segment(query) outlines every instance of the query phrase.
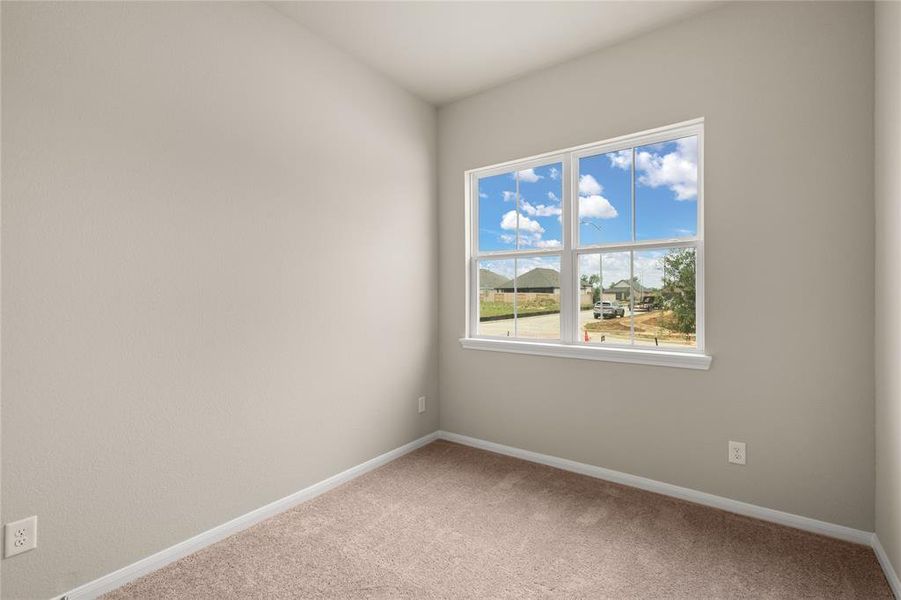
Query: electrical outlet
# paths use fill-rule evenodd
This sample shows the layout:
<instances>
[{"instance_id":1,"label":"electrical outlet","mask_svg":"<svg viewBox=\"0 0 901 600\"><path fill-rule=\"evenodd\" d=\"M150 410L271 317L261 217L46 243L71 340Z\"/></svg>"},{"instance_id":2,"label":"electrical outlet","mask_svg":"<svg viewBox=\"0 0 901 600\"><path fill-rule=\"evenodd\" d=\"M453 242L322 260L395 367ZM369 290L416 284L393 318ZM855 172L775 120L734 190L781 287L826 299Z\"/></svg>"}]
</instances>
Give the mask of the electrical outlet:
<instances>
[{"instance_id":1,"label":"electrical outlet","mask_svg":"<svg viewBox=\"0 0 901 600\"><path fill-rule=\"evenodd\" d=\"M4 556L9 557L34 549L37 544L36 532L37 524L37 517L33 516L28 518L6 524L4 532Z\"/></svg>"},{"instance_id":2,"label":"electrical outlet","mask_svg":"<svg viewBox=\"0 0 901 600\"><path fill-rule=\"evenodd\" d=\"M728 462L733 464L744 465L746 464L746 444L743 442L729 441L728 446Z\"/></svg>"},{"instance_id":3,"label":"electrical outlet","mask_svg":"<svg viewBox=\"0 0 901 600\"><path fill-rule=\"evenodd\" d=\"M418 412L423 414L426 410L426 398L427 397L423 396L418 398Z\"/></svg>"}]
</instances>

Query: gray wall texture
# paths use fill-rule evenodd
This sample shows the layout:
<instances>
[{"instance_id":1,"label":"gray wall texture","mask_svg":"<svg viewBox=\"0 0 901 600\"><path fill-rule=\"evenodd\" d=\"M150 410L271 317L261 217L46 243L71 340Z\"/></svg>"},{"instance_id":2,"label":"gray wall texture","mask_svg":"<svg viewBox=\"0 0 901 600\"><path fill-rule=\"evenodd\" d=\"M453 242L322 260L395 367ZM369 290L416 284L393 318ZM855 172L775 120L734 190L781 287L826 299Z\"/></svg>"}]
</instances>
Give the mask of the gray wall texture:
<instances>
[{"instance_id":1,"label":"gray wall texture","mask_svg":"<svg viewBox=\"0 0 901 600\"><path fill-rule=\"evenodd\" d=\"M901 573L901 315L898 310L901 305L901 2L877 2L876 7L876 111L875 115L876 149L876 428L876 532L897 573Z\"/></svg>"},{"instance_id":2,"label":"gray wall texture","mask_svg":"<svg viewBox=\"0 0 901 600\"><path fill-rule=\"evenodd\" d=\"M868 3L766 3L734 3L439 109L440 323L440 388L442 429L642 476L864 530L874 527L873 243L873 5ZM457 341L464 333L464 170L688 120L705 116L707 344L714 363L708 372L463 350ZM727 440L748 442L748 464L744 468L727 464Z\"/></svg>"},{"instance_id":3,"label":"gray wall texture","mask_svg":"<svg viewBox=\"0 0 901 600\"><path fill-rule=\"evenodd\" d=\"M265 4L195 3L3 3L2 44L3 115L2 335L2 521L39 514L39 549L2 561L3 598L50 598L437 429L435 110L321 41ZM420 394L433 401L425 415L416 413Z\"/></svg>"}]
</instances>

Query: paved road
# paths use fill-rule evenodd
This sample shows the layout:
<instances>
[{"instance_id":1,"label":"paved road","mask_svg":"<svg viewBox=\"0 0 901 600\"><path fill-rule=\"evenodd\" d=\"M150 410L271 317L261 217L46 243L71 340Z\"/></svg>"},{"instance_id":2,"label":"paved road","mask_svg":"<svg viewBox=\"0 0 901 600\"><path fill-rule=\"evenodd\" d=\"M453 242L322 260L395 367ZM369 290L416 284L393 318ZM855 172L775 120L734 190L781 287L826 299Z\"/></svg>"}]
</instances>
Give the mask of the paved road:
<instances>
[{"instance_id":1,"label":"paved road","mask_svg":"<svg viewBox=\"0 0 901 600\"><path fill-rule=\"evenodd\" d=\"M520 338L543 339L560 339L560 318L558 313L548 315L528 316L519 318L516 334ZM508 319L495 321L481 322L479 326L479 333L483 335L514 337L514 319ZM629 344L629 333L616 333L589 332L589 340L596 343L603 341ZM594 321L593 310L580 310L580 337L584 334L583 324ZM671 346L683 347L688 344L682 341L670 340L659 344L663 346ZM637 337L635 341L637 345L655 346L653 340L643 339ZM625 319L629 316L630 311L626 310Z\"/></svg>"},{"instance_id":2,"label":"paved road","mask_svg":"<svg viewBox=\"0 0 901 600\"><path fill-rule=\"evenodd\" d=\"M559 314L544 315L520 317L517 332L518 337L524 337L544 339L559 339L560 329L560 318ZM514 336L514 319L505 319L503 320L483 322L479 324L480 333L484 335L503 336ZM580 310L580 323L594 321L593 310Z\"/></svg>"}]
</instances>

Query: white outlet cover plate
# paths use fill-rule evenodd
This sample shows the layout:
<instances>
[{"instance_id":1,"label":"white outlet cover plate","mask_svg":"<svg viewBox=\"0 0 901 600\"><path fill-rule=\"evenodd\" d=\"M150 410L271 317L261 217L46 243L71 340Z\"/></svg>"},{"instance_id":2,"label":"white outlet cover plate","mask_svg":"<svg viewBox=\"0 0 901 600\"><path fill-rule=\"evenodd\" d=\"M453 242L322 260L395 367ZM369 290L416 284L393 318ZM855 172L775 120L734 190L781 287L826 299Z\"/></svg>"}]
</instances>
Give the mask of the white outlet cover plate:
<instances>
[{"instance_id":1,"label":"white outlet cover plate","mask_svg":"<svg viewBox=\"0 0 901 600\"><path fill-rule=\"evenodd\" d=\"M426 409L426 397L423 396L418 398L418 412L420 413L424 413Z\"/></svg>"},{"instance_id":2,"label":"white outlet cover plate","mask_svg":"<svg viewBox=\"0 0 901 600\"><path fill-rule=\"evenodd\" d=\"M4 556L9 557L34 549L37 544L36 532L37 526L37 517L33 516L18 521L7 523L4 529Z\"/></svg>"},{"instance_id":3,"label":"white outlet cover plate","mask_svg":"<svg viewBox=\"0 0 901 600\"><path fill-rule=\"evenodd\" d=\"M746 465L746 444L742 442L729 441L729 448L728 461L733 464Z\"/></svg>"}]
</instances>

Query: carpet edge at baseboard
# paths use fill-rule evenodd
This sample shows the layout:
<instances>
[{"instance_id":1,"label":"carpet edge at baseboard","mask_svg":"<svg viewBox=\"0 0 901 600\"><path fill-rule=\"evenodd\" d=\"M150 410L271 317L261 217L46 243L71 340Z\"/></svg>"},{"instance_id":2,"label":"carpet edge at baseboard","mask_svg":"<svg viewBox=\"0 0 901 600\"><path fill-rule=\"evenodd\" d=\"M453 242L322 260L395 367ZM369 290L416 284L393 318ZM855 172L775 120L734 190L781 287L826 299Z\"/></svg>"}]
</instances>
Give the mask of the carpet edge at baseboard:
<instances>
[{"instance_id":1,"label":"carpet edge at baseboard","mask_svg":"<svg viewBox=\"0 0 901 600\"><path fill-rule=\"evenodd\" d=\"M457 443L664 495L790 527L871 547L876 555L895 596L901 599L901 584L875 533L865 531L760 506L630 474L441 430L437 430L267 505L254 510L106 575L84 584L57 598L69 600L85 600L95 598L273 516L285 511L436 440L440 439Z\"/></svg>"},{"instance_id":2,"label":"carpet edge at baseboard","mask_svg":"<svg viewBox=\"0 0 901 600\"><path fill-rule=\"evenodd\" d=\"M593 465L504 445L446 431L439 431L438 438L572 472L684 500L738 514L862 545L871 546L872 532L849 527L764 507L717 495Z\"/></svg>"},{"instance_id":3,"label":"carpet edge at baseboard","mask_svg":"<svg viewBox=\"0 0 901 600\"><path fill-rule=\"evenodd\" d=\"M384 453L330 477L224 523L105 575L81 585L60 596L54 596L54 600L91 600L161 568L175 561L316 497L342 484L382 466L439 438L439 432L435 431L399 447Z\"/></svg>"}]
</instances>

